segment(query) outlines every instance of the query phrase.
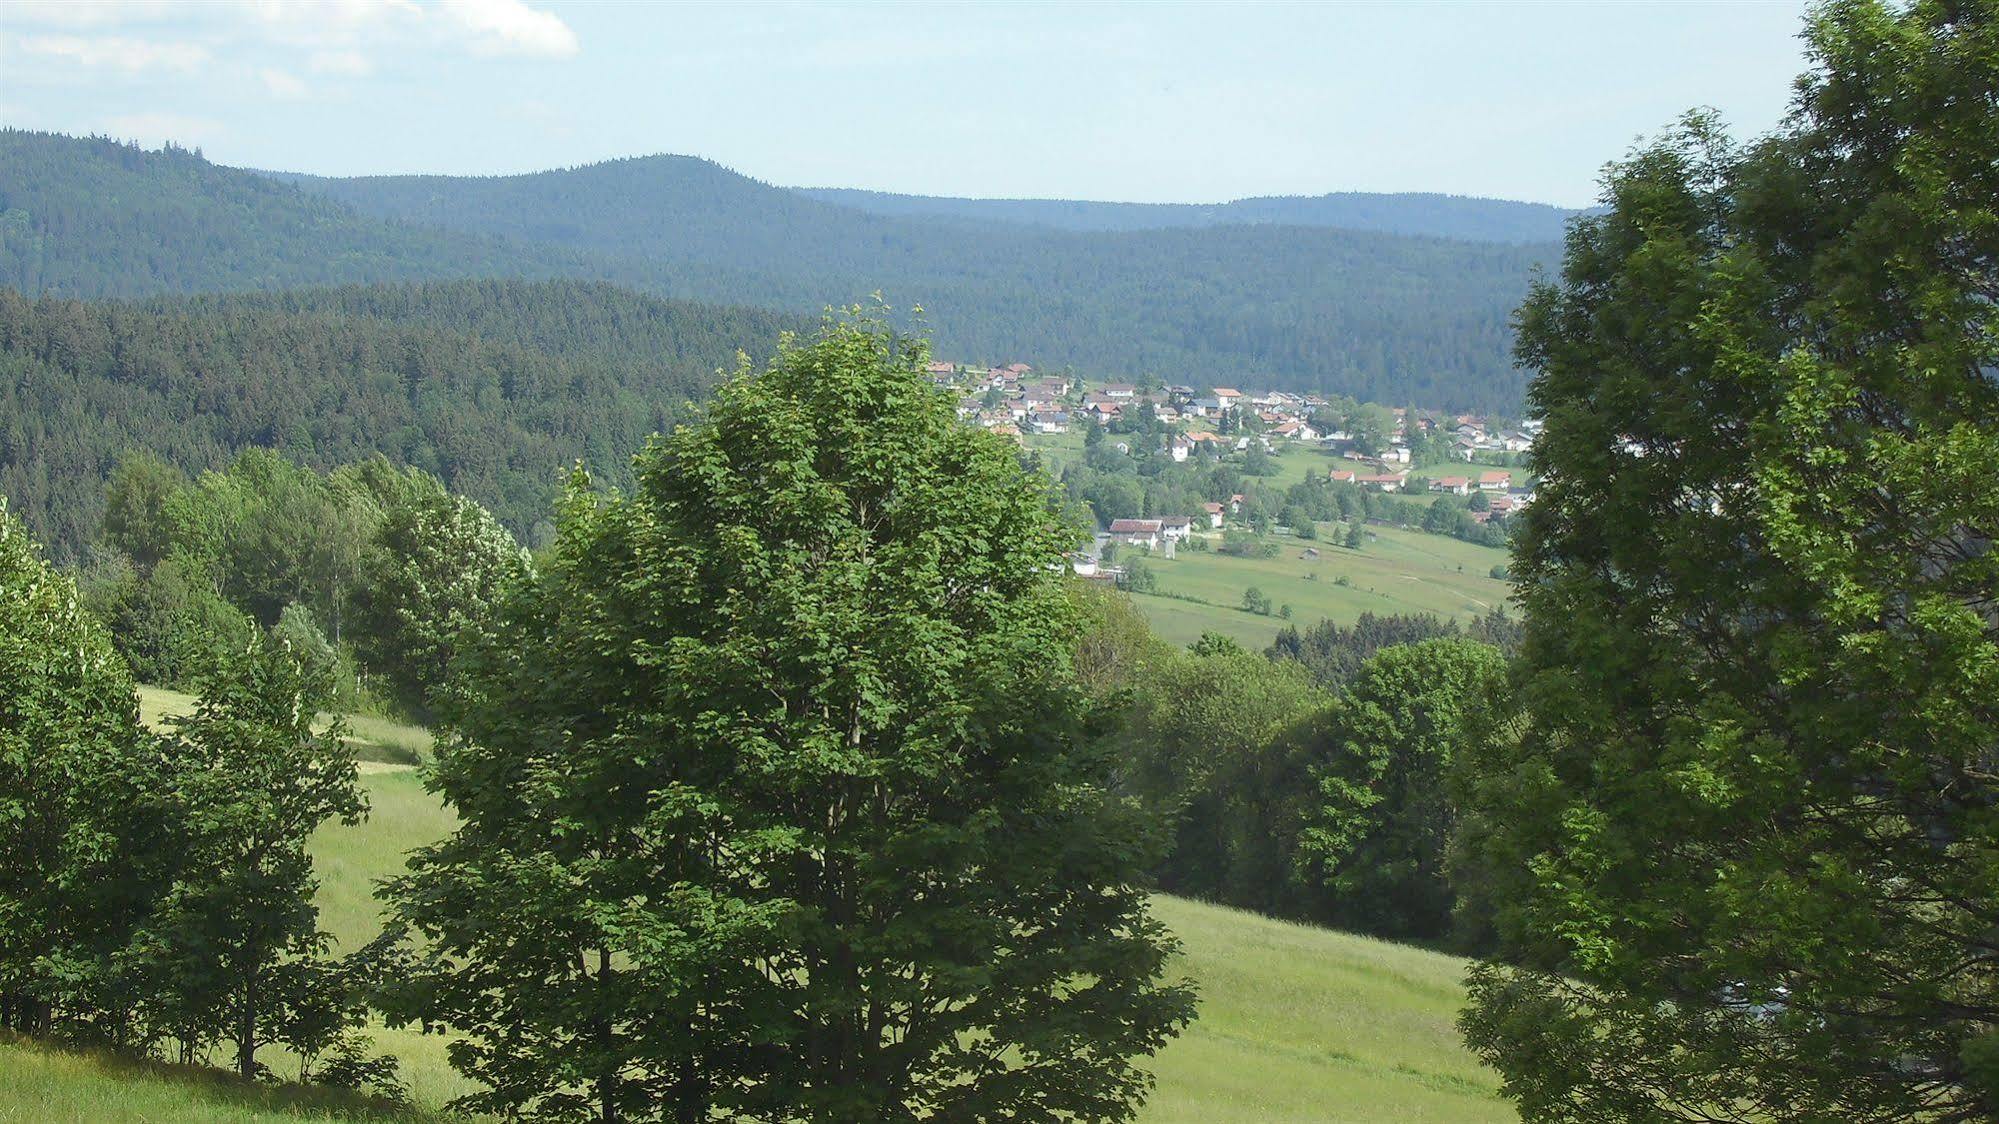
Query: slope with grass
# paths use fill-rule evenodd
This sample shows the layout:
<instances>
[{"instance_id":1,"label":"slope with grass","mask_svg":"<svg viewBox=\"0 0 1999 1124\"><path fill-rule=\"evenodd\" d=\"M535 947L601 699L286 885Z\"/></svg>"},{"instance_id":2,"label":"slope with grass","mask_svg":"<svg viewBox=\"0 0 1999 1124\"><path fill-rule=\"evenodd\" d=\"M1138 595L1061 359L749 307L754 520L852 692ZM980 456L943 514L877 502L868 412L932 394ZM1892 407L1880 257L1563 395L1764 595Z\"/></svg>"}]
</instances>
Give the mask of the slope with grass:
<instances>
[{"instance_id":1,"label":"slope with grass","mask_svg":"<svg viewBox=\"0 0 1999 1124\"><path fill-rule=\"evenodd\" d=\"M1282 922L1195 902L1160 897L1158 913L1185 945L1177 966L1201 986L1201 1016L1154 1061L1158 1088L1140 1118L1150 1124L1285 1124L1398 1121L1463 1124L1514 1119L1496 1093L1497 1080L1459 1045L1452 1022L1462 999L1462 961L1421 950ZM436 1118L439 1106L468 1087L446 1062L443 1038L376 1027L377 1048L399 1055L417 1110L387 1115L378 1104L307 1091L248 1087L218 1075L0 1042L0 1121L263 1122L303 1118L337 1121ZM424 789L419 771L400 769L364 777L373 810L369 822L356 827L328 826L314 839L323 922L344 950L356 947L378 931L381 910L372 895L375 881L400 869L404 853L449 831L452 816ZM158 716L185 706L185 699L149 691L148 714Z\"/></svg>"},{"instance_id":2,"label":"slope with grass","mask_svg":"<svg viewBox=\"0 0 1999 1124\"><path fill-rule=\"evenodd\" d=\"M1153 555L1144 560L1157 578L1157 593L1133 595L1159 636L1175 644L1190 643L1206 630L1221 633L1260 650L1288 623L1303 628L1324 618L1349 625L1365 611L1380 614L1426 613L1467 621L1508 604L1509 583L1489 576L1493 567L1508 562L1507 552L1439 535L1381 527L1367 527L1367 543L1358 551L1335 544L1341 524L1327 523L1318 542L1279 535L1280 553L1273 558L1248 558L1181 549L1172 560ZM1275 606L1291 605L1292 617L1253 614L1240 608L1246 589L1259 588Z\"/></svg>"}]
</instances>

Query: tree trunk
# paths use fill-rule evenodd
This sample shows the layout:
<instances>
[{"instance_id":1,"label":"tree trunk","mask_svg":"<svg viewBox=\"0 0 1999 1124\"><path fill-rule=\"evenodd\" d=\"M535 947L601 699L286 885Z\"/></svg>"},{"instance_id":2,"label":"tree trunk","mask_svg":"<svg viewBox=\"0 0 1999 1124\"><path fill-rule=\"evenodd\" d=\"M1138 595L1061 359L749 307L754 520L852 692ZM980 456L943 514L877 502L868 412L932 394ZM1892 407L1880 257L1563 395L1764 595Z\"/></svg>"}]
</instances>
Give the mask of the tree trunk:
<instances>
[{"instance_id":1,"label":"tree trunk","mask_svg":"<svg viewBox=\"0 0 1999 1124\"><path fill-rule=\"evenodd\" d=\"M256 972L246 974L242 991L237 1038L237 1063L239 1075L248 1081L256 1078L257 986Z\"/></svg>"}]
</instances>

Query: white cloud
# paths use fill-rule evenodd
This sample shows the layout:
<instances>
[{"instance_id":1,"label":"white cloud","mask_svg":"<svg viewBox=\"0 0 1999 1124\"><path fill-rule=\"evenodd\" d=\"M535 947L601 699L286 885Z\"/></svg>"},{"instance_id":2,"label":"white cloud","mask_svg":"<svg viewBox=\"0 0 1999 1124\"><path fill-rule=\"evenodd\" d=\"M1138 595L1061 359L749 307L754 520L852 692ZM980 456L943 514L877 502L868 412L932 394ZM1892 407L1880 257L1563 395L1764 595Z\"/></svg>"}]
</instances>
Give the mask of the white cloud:
<instances>
[{"instance_id":1,"label":"white cloud","mask_svg":"<svg viewBox=\"0 0 1999 1124\"><path fill-rule=\"evenodd\" d=\"M314 52L307 63L313 73L345 77L365 77L373 72L373 65L367 57L355 51L347 50L336 51L325 50Z\"/></svg>"},{"instance_id":2,"label":"white cloud","mask_svg":"<svg viewBox=\"0 0 1999 1124\"><path fill-rule=\"evenodd\" d=\"M26 36L19 41L20 48L29 53L64 59L89 67L106 67L131 73L160 69L188 72L208 62L211 57L210 49L200 44L176 41L159 41L131 38L64 35Z\"/></svg>"},{"instance_id":3,"label":"white cloud","mask_svg":"<svg viewBox=\"0 0 1999 1124\"><path fill-rule=\"evenodd\" d=\"M580 44L574 32L561 18L550 12L535 9L520 0L441 0L437 8L445 18L472 35L467 44L477 54L517 54L556 58L570 57L579 52Z\"/></svg>"},{"instance_id":4,"label":"white cloud","mask_svg":"<svg viewBox=\"0 0 1999 1124\"><path fill-rule=\"evenodd\" d=\"M309 92L306 83L296 76L286 71L274 68L265 68L260 71L260 76L268 91L274 96L285 99L303 99Z\"/></svg>"},{"instance_id":5,"label":"white cloud","mask_svg":"<svg viewBox=\"0 0 1999 1124\"><path fill-rule=\"evenodd\" d=\"M103 132L118 139L133 141L148 147L158 147L170 141L186 147L199 147L210 144L226 135L228 129L220 122L212 119L158 111L111 116L103 121Z\"/></svg>"}]
</instances>

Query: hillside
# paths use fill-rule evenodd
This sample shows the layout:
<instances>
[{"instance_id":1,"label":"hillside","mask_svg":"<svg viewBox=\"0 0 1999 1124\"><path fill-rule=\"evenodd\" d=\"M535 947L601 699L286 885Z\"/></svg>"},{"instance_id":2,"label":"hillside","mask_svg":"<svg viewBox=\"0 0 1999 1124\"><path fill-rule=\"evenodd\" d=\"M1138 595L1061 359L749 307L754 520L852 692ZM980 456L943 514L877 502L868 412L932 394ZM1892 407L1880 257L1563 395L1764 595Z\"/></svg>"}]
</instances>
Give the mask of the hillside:
<instances>
[{"instance_id":1,"label":"hillside","mask_svg":"<svg viewBox=\"0 0 1999 1124\"><path fill-rule=\"evenodd\" d=\"M881 292L897 307L921 306L942 353L966 359L1029 359L1039 365L1203 383L1226 381L1465 408L1516 409L1525 383L1510 359L1508 319L1536 263L1554 259L1556 246L1469 242L1323 227L1222 226L1083 232L945 216L877 215L756 182L696 158L649 157L521 176L328 179L223 169L184 149L150 152L104 140L0 131L0 283L28 292L92 297L470 277L602 279L658 295L809 313Z\"/></svg>"},{"instance_id":2,"label":"hillside","mask_svg":"<svg viewBox=\"0 0 1999 1124\"><path fill-rule=\"evenodd\" d=\"M965 198L912 195L844 188L796 188L800 195L880 215L932 216L1039 226L1076 231L1127 231L1256 224L1329 227L1414 236L1517 243L1554 242L1563 238L1565 224L1576 212L1544 204L1428 193L1336 193L1317 196L1254 197L1213 204L1167 204L1045 199Z\"/></svg>"},{"instance_id":3,"label":"hillside","mask_svg":"<svg viewBox=\"0 0 1999 1124\"><path fill-rule=\"evenodd\" d=\"M964 358L1018 358L1109 373L1148 373L1193 382L1229 381L1352 394L1362 398L1500 407L1517 405L1524 381L1509 360L1508 318L1535 263L1554 258L1555 246L1476 243L1325 227L1221 226L1095 231L1066 230L946 215L876 214L755 181L694 157L652 156L524 175L493 177L392 176L341 179L287 175L286 180L371 215L601 254L618 253L813 286L822 301L840 302L880 290L897 306L921 305L943 353Z\"/></svg>"},{"instance_id":4,"label":"hillside","mask_svg":"<svg viewBox=\"0 0 1999 1124\"><path fill-rule=\"evenodd\" d=\"M1461 962L1436 954L1171 898L1160 898L1157 911L1185 944L1180 969L1202 984L1202 1016L1155 1063L1160 1085L1140 1119L1148 1124L1310 1124L1393 1120L1435 1124L1512 1120L1509 1108L1496 1097L1496 1079L1459 1046L1452 1023L1461 998ZM179 1122L368 1119L364 1106L323 1095L243 1087L229 1080L162 1067L138 1067L21 1044L0 1043L0 1121L65 1120ZM366 776L374 817L359 828L325 828L315 843L325 921L347 948L372 936L378 922L370 884L396 868L403 852L448 830L450 820L409 770ZM419 1108L433 1108L464 1088L444 1059L441 1039L377 1029L380 1047L398 1053Z\"/></svg>"},{"instance_id":5,"label":"hillside","mask_svg":"<svg viewBox=\"0 0 1999 1124\"><path fill-rule=\"evenodd\" d=\"M0 491L57 558L73 559L98 526L104 478L126 449L145 448L191 472L219 467L246 446L262 444L321 470L377 454L425 469L488 506L524 538L548 514L562 468L579 459L615 483L625 482L629 459L651 432L663 430L708 392L718 369L733 367L739 348L766 354L794 320L771 313L658 300L597 283L468 281L122 303L31 299L0 289Z\"/></svg>"}]
</instances>

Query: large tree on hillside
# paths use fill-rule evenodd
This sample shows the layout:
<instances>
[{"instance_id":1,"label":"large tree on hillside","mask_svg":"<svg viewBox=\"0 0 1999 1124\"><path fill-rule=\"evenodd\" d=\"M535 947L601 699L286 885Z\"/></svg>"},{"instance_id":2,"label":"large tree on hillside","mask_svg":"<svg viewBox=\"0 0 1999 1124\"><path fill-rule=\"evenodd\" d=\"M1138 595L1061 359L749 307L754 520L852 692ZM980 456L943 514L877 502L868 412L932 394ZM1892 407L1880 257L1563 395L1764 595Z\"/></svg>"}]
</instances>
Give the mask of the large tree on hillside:
<instances>
[{"instance_id":1,"label":"large tree on hillside","mask_svg":"<svg viewBox=\"0 0 1999 1124\"><path fill-rule=\"evenodd\" d=\"M1479 751L1465 848L1495 909L1505 956L1477 971L1465 1031L1529 1118L1548 1120L1991 1120L1999 1114L1999 533L1999 11L1991 3L1927 0L1896 11L1871 2L1838 2L1815 13L1808 38L1817 68L1800 83L1795 115L1773 139L1736 151L1702 119L1611 171L1605 213L1575 227L1560 280L1539 288L1521 312L1521 360L1539 371L1532 398L1548 426L1534 453L1540 496L1527 514L1516 571L1527 620L1524 735Z\"/></svg>"},{"instance_id":2,"label":"large tree on hillside","mask_svg":"<svg viewBox=\"0 0 1999 1124\"><path fill-rule=\"evenodd\" d=\"M1137 1065L1192 1015L1188 992L1160 981L1172 942L1147 913L1141 881L1154 833L1109 787L1110 765L1084 735L1085 699L1069 663L1076 619L1059 577L1061 551L1075 538L1007 442L962 425L924 377L924 348L869 322L843 323L722 388L705 421L648 447L629 498L571 493L548 567L508 599L493 636L463 656L435 783L464 824L449 840L418 854L395 890L399 914L426 938L429 960L400 998L400 1014L455 1029L454 1064L488 1086L469 1106L544 1120L1033 1121L1129 1119L1149 1080Z\"/></svg>"}]
</instances>

